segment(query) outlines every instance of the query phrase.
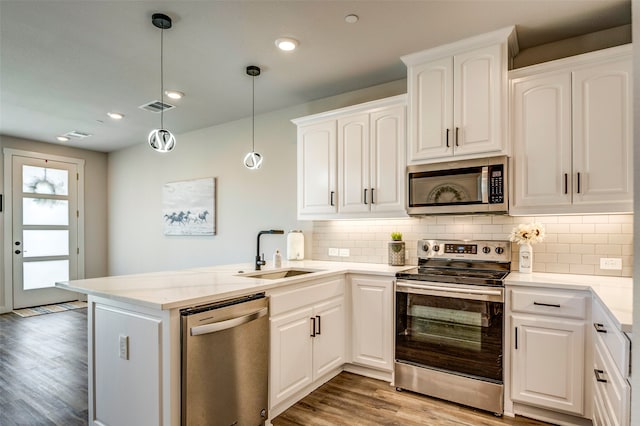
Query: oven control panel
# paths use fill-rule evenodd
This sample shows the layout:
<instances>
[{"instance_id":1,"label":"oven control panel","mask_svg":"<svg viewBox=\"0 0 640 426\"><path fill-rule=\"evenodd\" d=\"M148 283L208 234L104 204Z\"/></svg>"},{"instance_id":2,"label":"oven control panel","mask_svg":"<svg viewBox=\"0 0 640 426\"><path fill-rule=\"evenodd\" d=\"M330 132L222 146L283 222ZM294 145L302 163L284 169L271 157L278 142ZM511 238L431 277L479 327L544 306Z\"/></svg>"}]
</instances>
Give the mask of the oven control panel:
<instances>
[{"instance_id":1,"label":"oven control panel","mask_svg":"<svg viewBox=\"0 0 640 426\"><path fill-rule=\"evenodd\" d=\"M423 259L439 258L444 259L450 258L455 259L480 260L490 261L507 262L511 262L511 243L508 241L496 240L419 240L417 250L418 258Z\"/></svg>"}]
</instances>

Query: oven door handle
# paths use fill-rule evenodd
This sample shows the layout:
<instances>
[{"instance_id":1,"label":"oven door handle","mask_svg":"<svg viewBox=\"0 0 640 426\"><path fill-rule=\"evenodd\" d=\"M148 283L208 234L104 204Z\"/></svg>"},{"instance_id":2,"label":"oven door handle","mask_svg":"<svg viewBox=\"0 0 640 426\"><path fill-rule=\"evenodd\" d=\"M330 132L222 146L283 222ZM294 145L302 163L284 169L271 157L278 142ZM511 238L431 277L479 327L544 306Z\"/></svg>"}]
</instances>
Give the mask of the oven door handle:
<instances>
[{"instance_id":1,"label":"oven door handle","mask_svg":"<svg viewBox=\"0 0 640 426\"><path fill-rule=\"evenodd\" d=\"M491 290L487 289L475 289L448 287L424 284L414 285L402 282L397 282L396 287L397 291L413 294L444 296L459 298L488 300L503 301L503 293L502 289Z\"/></svg>"}]
</instances>

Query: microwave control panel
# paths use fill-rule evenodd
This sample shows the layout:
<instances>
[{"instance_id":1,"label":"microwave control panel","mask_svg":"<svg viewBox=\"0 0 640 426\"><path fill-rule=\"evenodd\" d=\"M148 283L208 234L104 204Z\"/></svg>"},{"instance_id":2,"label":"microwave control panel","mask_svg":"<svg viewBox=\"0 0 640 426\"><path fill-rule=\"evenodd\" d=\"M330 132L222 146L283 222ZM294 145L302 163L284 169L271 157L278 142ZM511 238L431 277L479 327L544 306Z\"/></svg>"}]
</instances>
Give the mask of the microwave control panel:
<instances>
[{"instance_id":1,"label":"microwave control panel","mask_svg":"<svg viewBox=\"0 0 640 426\"><path fill-rule=\"evenodd\" d=\"M503 165L494 165L489 167L489 204L498 204L504 202L504 171Z\"/></svg>"}]
</instances>

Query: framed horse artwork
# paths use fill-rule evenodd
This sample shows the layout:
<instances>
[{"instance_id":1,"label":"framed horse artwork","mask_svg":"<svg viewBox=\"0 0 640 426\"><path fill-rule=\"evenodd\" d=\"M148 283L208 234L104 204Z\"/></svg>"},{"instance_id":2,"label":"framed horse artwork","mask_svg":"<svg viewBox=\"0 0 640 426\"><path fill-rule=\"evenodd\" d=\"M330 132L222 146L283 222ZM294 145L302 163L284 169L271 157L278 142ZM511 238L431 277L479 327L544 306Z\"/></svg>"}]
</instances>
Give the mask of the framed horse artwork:
<instances>
[{"instance_id":1,"label":"framed horse artwork","mask_svg":"<svg viewBox=\"0 0 640 426\"><path fill-rule=\"evenodd\" d=\"M216 177L205 178L168 183L164 184L162 196L163 204L162 213L163 217L164 235L193 236L208 236L216 234Z\"/></svg>"}]
</instances>

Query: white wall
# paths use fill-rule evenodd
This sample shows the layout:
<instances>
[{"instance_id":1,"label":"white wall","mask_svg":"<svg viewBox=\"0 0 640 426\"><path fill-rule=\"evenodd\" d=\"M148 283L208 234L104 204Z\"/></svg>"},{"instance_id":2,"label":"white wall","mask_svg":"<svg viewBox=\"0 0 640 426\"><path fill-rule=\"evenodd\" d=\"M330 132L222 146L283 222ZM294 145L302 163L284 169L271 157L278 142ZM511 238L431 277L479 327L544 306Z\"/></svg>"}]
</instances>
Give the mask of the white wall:
<instances>
[{"instance_id":1,"label":"white wall","mask_svg":"<svg viewBox=\"0 0 640 426\"><path fill-rule=\"evenodd\" d=\"M255 150L263 155L264 162L261 170L249 171L242 164L242 159L251 146L251 117L177 136L177 147L172 153L160 154L151 150L144 141L133 147L110 154L108 163L109 189L109 274L114 275L222 264L252 262L255 256L257 234L260 230L277 228L286 230L301 229L305 232L306 253L311 254L312 223L296 220L296 128L289 120L298 117L399 94L406 92L406 80L401 80L257 116L255 122ZM217 177L217 235L209 237L180 237L163 235L162 201L162 187L165 183L205 177ZM266 260L270 258L277 247L284 253L286 247L286 235L264 235L261 241ZM170 113L166 121L170 127Z\"/></svg>"},{"instance_id":2,"label":"white wall","mask_svg":"<svg viewBox=\"0 0 640 426\"><path fill-rule=\"evenodd\" d=\"M99 152L66 147L62 145L45 143L0 135L0 191L4 192L3 187L3 174L4 160L2 154L2 147L81 159L85 160L85 267L85 278L105 276L107 271L107 154ZM4 283L4 268L12 265L3 265L4 255L5 237L11 239L11 229L3 231L4 227L0 226L0 239L3 243L0 247L0 301L0 313L10 309L11 291L11 283ZM4 216L7 212L1 212L0 217L0 224L4 223Z\"/></svg>"}]
</instances>

